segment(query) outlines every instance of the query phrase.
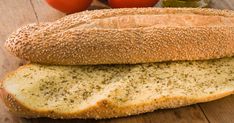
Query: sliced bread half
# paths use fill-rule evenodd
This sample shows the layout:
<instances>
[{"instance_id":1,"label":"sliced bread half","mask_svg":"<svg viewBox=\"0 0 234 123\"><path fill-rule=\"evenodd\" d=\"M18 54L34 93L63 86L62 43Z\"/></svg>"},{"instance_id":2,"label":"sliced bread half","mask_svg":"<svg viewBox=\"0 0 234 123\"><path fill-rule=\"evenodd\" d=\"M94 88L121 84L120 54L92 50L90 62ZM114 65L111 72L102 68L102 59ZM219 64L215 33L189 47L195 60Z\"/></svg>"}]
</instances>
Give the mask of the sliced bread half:
<instances>
[{"instance_id":1,"label":"sliced bread half","mask_svg":"<svg viewBox=\"0 0 234 123\"><path fill-rule=\"evenodd\" d=\"M151 112L157 109L174 108L202 102L211 101L234 93L234 58L225 58L223 59L204 61L176 62L155 63L149 64L125 65L110 65L88 66L50 66L34 64L30 64L22 67L13 73L7 76L3 82L3 99L11 111L23 117L44 117L68 119L69 118L80 118L84 119L89 118L101 119L134 115L147 112Z\"/></svg>"},{"instance_id":2,"label":"sliced bread half","mask_svg":"<svg viewBox=\"0 0 234 123\"><path fill-rule=\"evenodd\" d=\"M234 56L234 11L208 9L186 8L149 8L125 9L111 9L105 10L87 11L67 16L54 22L35 24L31 24L19 29L9 37L5 44L6 49L19 58L27 60L36 63L63 65L78 65L111 64L131 64L167 61L188 60L203 60Z\"/></svg>"}]
</instances>

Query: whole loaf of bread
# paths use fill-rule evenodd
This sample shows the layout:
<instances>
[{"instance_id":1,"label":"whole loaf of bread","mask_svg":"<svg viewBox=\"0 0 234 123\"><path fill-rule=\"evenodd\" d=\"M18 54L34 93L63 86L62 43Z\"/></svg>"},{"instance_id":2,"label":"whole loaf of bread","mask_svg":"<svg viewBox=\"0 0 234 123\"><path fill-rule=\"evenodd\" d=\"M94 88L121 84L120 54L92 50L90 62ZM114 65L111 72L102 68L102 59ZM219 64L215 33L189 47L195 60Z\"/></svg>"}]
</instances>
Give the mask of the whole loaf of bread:
<instances>
[{"instance_id":1,"label":"whole loaf of bread","mask_svg":"<svg viewBox=\"0 0 234 123\"><path fill-rule=\"evenodd\" d=\"M140 8L136 9L115 9L88 11L67 16L54 22L47 23L31 24L21 28L11 35L5 44L5 47L16 56L29 61L38 63L62 65L117 64L130 64L165 61L186 60L202 60L233 56L234 54L234 12L232 11L217 10L211 9L200 9L170 8L166 9L156 8Z\"/></svg>"}]
</instances>

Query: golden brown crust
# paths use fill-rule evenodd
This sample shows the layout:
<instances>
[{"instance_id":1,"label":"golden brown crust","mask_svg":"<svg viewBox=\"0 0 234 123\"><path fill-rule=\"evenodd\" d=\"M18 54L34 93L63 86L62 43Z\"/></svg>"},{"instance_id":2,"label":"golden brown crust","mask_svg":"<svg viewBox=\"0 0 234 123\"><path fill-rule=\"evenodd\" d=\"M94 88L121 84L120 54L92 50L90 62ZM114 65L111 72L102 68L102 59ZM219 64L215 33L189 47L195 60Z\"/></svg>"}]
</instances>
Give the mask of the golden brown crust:
<instances>
[{"instance_id":1,"label":"golden brown crust","mask_svg":"<svg viewBox=\"0 0 234 123\"><path fill-rule=\"evenodd\" d=\"M65 113L61 113L50 111L40 111L36 109L30 109L26 106L21 104L14 96L4 90L3 91L3 99L5 103L11 112L21 117L29 118L46 117L52 118L55 119L74 119L72 118L88 119L92 118L93 119L102 119L111 118L124 117L132 115L136 115L148 112L152 112L158 109L172 108L176 108L193 104L211 101L225 97L234 93L233 91L215 94L211 95L207 97L198 98L186 97L164 97L160 98L157 100L153 100L139 104L128 105L128 106L123 107L119 107L110 101L105 99L101 100L94 105L87 108L82 111L78 112Z\"/></svg>"},{"instance_id":2,"label":"golden brown crust","mask_svg":"<svg viewBox=\"0 0 234 123\"><path fill-rule=\"evenodd\" d=\"M5 45L8 50L20 58L28 60L32 62L49 64L70 65L99 64L129 64L178 60L200 60L234 56L234 12L228 11L209 9L175 9L143 8L141 9L122 9L106 10L88 11L68 16L52 23L42 24L33 24L20 29L7 40ZM154 21L148 21L160 18L154 15L162 16L162 20ZM173 21L175 17L179 19L173 26ZM165 22L166 19L168 23Z\"/></svg>"}]
</instances>

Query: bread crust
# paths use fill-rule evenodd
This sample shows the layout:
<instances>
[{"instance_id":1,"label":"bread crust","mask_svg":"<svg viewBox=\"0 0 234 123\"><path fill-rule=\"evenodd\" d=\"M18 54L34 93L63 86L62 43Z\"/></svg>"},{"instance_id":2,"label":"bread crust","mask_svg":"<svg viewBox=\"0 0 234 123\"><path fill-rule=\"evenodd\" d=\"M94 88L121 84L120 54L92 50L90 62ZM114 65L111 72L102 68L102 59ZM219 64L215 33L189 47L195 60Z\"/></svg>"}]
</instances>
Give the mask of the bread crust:
<instances>
[{"instance_id":1,"label":"bread crust","mask_svg":"<svg viewBox=\"0 0 234 123\"><path fill-rule=\"evenodd\" d=\"M130 64L182 60L203 60L234 56L234 12L232 11L217 10L211 9L186 9L170 8L166 9L154 8L140 8L138 9L124 9L104 10L88 11L71 15L51 23L31 24L20 29L9 37L5 44L5 46L10 52L19 57L35 63L53 64L60 65L72 65L117 64ZM153 20L159 16L163 20L149 21L147 20ZM173 22L173 18L178 18L179 20ZM192 20L188 21L190 17Z\"/></svg>"},{"instance_id":2,"label":"bread crust","mask_svg":"<svg viewBox=\"0 0 234 123\"><path fill-rule=\"evenodd\" d=\"M108 99L104 99L99 101L94 105L87 108L79 112L63 113L51 111L48 110L40 111L36 109L31 109L25 105L24 105L14 97L14 96L3 89L2 91L3 99L3 100L11 112L21 117L30 118L46 117L56 119L72 119L76 118L85 119L104 119L111 118L124 117L132 115L136 115L149 112L152 112L158 109L172 108L176 108L193 104L211 101L219 99L225 97L229 95L234 94L234 91L227 92L215 94L205 97L200 98L180 97L181 96L175 97L164 97L160 98L157 100L151 100L147 102L144 102L140 104L128 105L129 106L120 107L116 105L109 100Z\"/></svg>"}]
</instances>

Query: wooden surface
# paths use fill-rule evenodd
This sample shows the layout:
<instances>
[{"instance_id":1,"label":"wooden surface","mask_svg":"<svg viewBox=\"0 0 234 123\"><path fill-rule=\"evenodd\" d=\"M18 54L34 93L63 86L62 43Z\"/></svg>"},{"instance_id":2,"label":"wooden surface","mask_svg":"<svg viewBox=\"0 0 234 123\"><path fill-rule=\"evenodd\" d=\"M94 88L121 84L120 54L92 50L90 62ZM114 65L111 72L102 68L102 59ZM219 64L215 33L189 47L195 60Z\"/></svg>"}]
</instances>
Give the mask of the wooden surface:
<instances>
[{"instance_id":1,"label":"wooden surface","mask_svg":"<svg viewBox=\"0 0 234 123\"><path fill-rule=\"evenodd\" d=\"M137 116L133 116L125 118L121 118L105 120L74 120L54 120L45 118L33 119L24 119L13 116L7 111L4 105L0 99L0 123L172 123L170 122L177 123L234 123L234 96L230 96L223 99L207 103L199 104L194 105L175 109L163 110L158 110L152 113L148 113L141 115ZM4 41L6 40L7 36L18 28L26 24L36 22L51 21L55 20L64 16L65 15L51 8L42 0L0 0L0 63L0 78L2 78L6 73L15 69L24 63L20 60L11 55L4 50L3 45ZM234 9L234 0L213 0L211 4L211 8L228 9ZM97 8L98 4L94 4L95 7L91 7L92 9ZM105 9L105 6L100 7Z\"/></svg>"}]
</instances>

